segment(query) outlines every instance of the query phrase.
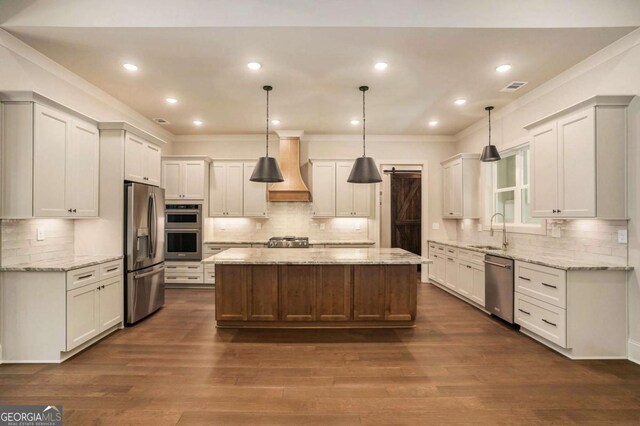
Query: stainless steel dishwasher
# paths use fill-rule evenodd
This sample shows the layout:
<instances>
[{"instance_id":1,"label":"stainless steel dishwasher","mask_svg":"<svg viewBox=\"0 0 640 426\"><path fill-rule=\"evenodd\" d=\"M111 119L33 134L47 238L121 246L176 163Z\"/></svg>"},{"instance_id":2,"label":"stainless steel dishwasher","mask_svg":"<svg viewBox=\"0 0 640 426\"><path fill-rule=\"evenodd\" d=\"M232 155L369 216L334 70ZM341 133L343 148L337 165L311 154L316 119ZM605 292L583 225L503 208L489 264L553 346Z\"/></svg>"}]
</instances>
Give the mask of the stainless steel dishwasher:
<instances>
[{"instance_id":1,"label":"stainless steel dishwasher","mask_svg":"<svg viewBox=\"0 0 640 426\"><path fill-rule=\"evenodd\" d=\"M484 259L485 269L485 309L494 315L512 324L514 320L514 260L492 255L486 254Z\"/></svg>"}]
</instances>

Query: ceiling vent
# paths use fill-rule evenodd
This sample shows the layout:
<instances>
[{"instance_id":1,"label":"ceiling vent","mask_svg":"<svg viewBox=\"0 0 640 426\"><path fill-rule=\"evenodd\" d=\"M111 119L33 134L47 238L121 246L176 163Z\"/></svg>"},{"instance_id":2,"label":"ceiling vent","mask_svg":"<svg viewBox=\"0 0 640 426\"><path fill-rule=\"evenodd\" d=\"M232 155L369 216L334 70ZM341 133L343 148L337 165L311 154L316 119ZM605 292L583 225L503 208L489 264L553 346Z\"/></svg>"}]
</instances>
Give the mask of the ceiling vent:
<instances>
[{"instance_id":1,"label":"ceiling vent","mask_svg":"<svg viewBox=\"0 0 640 426\"><path fill-rule=\"evenodd\" d=\"M504 92L515 92L528 83L529 82L519 81L514 81L499 91Z\"/></svg>"},{"instance_id":2,"label":"ceiling vent","mask_svg":"<svg viewBox=\"0 0 640 426\"><path fill-rule=\"evenodd\" d=\"M171 124L165 119L161 118L153 118L152 120L157 123L163 125Z\"/></svg>"}]
</instances>

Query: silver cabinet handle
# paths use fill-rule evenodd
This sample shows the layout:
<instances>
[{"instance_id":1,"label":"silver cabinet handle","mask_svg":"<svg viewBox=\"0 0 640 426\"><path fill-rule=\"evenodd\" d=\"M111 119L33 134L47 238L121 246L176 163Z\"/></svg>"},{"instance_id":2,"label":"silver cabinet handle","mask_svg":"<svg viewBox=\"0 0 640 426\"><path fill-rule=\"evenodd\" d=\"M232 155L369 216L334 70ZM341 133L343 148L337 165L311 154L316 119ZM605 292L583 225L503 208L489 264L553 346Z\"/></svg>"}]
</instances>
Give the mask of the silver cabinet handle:
<instances>
[{"instance_id":1,"label":"silver cabinet handle","mask_svg":"<svg viewBox=\"0 0 640 426\"><path fill-rule=\"evenodd\" d=\"M161 266L161 267L152 271L141 274L137 274L132 277L137 280L138 279L146 277L152 275L154 275L164 270L165 269L164 266Z\"/></svg>"},{"instance_id":2,"label":"silver cabinet handle","mask_svg":"<svg viewBox=\"0 0 640 426\"><path fill-rule=\"evenodd\" d=\"M493 266L497 266L506 269L511 269L511 265L505 265L489 261L486 260L482 261L486 264L492 265Z\"/></svg>"}]
</instances>

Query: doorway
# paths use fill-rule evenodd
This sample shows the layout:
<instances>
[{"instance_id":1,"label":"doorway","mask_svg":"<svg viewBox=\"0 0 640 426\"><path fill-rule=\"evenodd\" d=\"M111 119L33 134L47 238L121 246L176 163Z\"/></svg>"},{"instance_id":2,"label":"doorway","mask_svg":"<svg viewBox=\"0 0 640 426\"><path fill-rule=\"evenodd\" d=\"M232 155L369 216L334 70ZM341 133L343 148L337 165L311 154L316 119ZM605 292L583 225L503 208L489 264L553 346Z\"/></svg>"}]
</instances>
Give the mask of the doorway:
<instances>
[{"instance_id":1,"label":"doorway","mask_svg":"<svg viewBox=\"0 0 640 426\"><path fill-rule=\"evenodd\" d=\"M391 179L390 184L390 238L391 236L390 246L396 248L401 248L421 256L422 216L422 175L421 170L399 170L394 167L388 171Z\"/></svg>"}]
</instances>

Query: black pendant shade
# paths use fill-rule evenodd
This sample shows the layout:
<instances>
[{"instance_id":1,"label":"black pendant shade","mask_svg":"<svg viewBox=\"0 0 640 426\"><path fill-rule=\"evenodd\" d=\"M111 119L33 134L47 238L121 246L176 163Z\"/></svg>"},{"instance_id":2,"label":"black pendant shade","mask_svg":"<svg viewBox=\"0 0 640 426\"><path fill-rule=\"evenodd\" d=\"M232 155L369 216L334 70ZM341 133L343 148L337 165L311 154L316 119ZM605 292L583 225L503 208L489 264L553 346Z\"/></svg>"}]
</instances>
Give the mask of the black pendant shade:
<instances>
[{"instance_id":1,"label":"black pendant shade","mask_svg":"<svg viewBox=\"0 0 640 426\"><path fill-rule=\"evenodd\" d=\"M358 88L362 92L363 98L363 117L362 121L363 125L363 156L355 160L352 170L347 181L350 183L358 183L369 184L382 182L382 179L374 159L366 156L366 141L365 137L366 133L365 98L365 92L369 89L368 86L362 86Z\"/></svg>"},{"instance_id":2,"label":"black pendant shade","mask_svg":"<svg viewBox=\"0 0 640 426\"><path fill-rule=\"evenodd\" d=\"M490 162L497 161L501 159L498 150L496 146L491 144L491 111L495 108L492 106L487 106L484 110L488 111L489 131L489 140L488 145L484 147L480 159L481 162Z\"/></svg>"},{"instance_id":3,"label":"black pendant shade","mask_svg":"<svg viewBox=\"0 0 640 426\"><path fill-rule=\"evenodd\" d=\"M284 180L276 159L269 156L268 150L269 148L268 142L269 134L269 93L273 88L267 85L263 87L267 94L266 125L266 157L260 157L249 180L255 182L268 183L283 182Z\"/></svg>"}]
</instances>

